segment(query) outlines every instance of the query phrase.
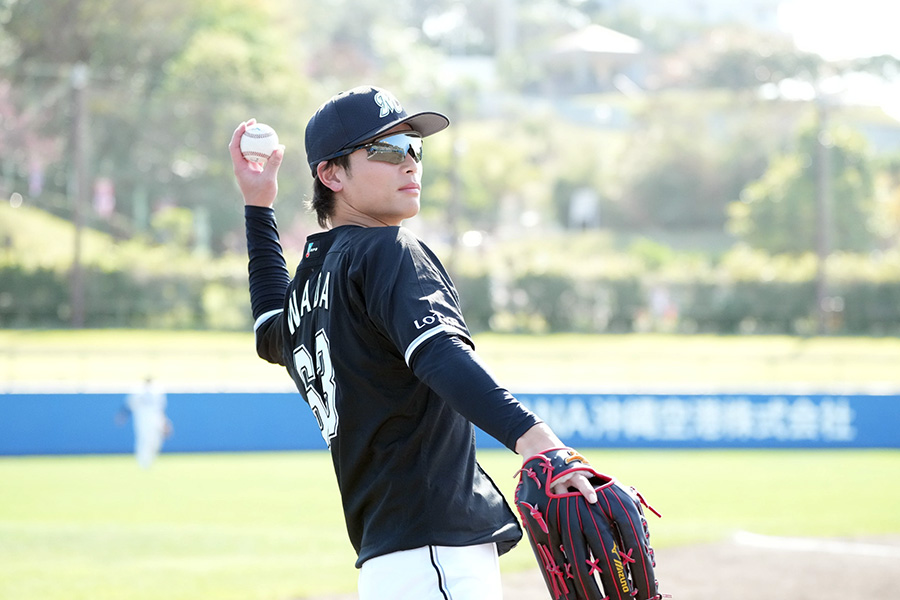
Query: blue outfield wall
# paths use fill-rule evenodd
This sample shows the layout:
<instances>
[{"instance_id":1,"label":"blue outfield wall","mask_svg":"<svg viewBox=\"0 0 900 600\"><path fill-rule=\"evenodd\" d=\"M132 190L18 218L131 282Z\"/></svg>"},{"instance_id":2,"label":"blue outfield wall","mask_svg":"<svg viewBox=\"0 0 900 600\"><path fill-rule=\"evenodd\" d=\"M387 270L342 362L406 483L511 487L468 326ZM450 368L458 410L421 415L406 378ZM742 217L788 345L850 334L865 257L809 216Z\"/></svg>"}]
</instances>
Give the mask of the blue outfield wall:
<instances>
[{"instance_id":1,"label":"blue outfield wall","mask_svg":"<svg viewBox=\"0 0 900 600\"><path fill-rule=\"evenodd\" d=\"M693 395L689 394L661 395L597 394L593 395L522 395L521 400L545 419L559 436L570 445L589 447L727 448L820 448L825 447L900 448L900 395L765 395L735 394Z\"/></svg>"},{"instance_id":2,"label":"blue outfield wall","mask_svg":"<svg viewBox=\"0 0 900 600\"><path fill-rule=\"evenodd\" d=\"M543 417L566 443L578 447L649 448L900 448L900 395L617 394L519 394L521 401ZM326 448L311 412L296 393L169 393L167 413L174 426L174 435L165 442L163 452L222 452L307 450ZM132 424L117 425L115 417L124 403L125 393L37 394L0 394L0 455L29 455L127 453L133 448ZM479 447L495 448L501 445L480 430L476 432Z\"/></svg>"}]
</instances>

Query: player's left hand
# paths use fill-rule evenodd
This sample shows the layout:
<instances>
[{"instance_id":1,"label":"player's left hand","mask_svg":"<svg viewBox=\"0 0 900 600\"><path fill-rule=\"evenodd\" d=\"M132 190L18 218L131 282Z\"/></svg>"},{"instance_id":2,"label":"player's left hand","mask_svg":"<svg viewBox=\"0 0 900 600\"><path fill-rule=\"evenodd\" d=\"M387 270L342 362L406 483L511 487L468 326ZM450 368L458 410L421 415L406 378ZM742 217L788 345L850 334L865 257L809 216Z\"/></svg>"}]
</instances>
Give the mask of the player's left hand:
<instances>
[{"instance_id":1,"label":"player's left hand","mask_svg":"<svg viewBox=\"0 0 900 600\"><path fill-rule=\"evenodd\" d=\"M234 173L245 203L252 206L273 207L278 192L277 175L283 159L284 146L277 147L265 164L248 161L243 157L240 147L241 138L246 129L256 123L256 119L251 119L240 124L235 130L229 145L229 150L233 163Z\"/></svg>"},{"instance_id":2,"label":"player's left hand","mask_svg":"<svg viewBox=\"0 0 900 600\"><path fill-rule=\"evenodd\" d=\"M565 494L570 492L569 488L573 488L582 494L589 503L593 504L597 502L597 495L593 485L587 476L582 472L571 472L558 479L550 486L553 493L558 494Z\"/></svg>"},{"instance_id":3,"label":"player's left hand","mask_svg":"<svg viewBox=\"0 0 900 600\"><path fill-rule=\"evenodd\" d=\"M517 441L515 450L527 462L539 454L564 447L563 443L545 423L537 423L523 434ZM597 495L594 488L589 479L589 475L583 472L573 470L556 480L551 486L551 491L558 494L568 493L570 487L581 493L590 504L597 503Z\"/></svg>"}]
</instances>

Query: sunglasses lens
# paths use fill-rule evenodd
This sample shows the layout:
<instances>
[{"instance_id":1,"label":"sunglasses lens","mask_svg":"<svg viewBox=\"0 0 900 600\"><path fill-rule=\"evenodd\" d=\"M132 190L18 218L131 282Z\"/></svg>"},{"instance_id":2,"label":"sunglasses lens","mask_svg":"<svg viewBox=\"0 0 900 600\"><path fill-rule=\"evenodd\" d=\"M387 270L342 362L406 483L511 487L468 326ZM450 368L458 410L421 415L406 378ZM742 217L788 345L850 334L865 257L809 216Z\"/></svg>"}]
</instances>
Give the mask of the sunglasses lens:
<instances>
[{"instance_id":1,"label":"sunglasses lens","mask_svg":"<svg viewBox=\"0 0 900 600\"><path fill-rule=\"evenodd\" d=\"M422 158L422 138L417 135L403 133L389 136L381 139L369 145L367 154L368 159L395 164L399 164L403 162L407 154L411 154L415 162L420 162Z\"/></svg>"}]
</instances>

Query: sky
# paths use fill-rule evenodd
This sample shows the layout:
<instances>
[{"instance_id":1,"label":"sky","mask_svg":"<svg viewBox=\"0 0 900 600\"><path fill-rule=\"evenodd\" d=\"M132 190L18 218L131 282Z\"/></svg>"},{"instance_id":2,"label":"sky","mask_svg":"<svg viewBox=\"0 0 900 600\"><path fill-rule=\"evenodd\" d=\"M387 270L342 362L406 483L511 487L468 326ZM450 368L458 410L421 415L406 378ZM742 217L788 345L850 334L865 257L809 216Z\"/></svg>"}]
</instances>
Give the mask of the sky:
<instances>
[{"instance_id":1,"label":"sky","mask_svg":"<svg viewBox=\"0 0 900 600\"><path fill-rule=\"evenodd\" d=\"M786 0L779 9L779 23L784 30L793 34L796 45L802 50L816 52L828 60L835 60L889 54L900 58L900 34L897 27L900 22L900 3L896 0Z\"/></svg>"}]
</instances>

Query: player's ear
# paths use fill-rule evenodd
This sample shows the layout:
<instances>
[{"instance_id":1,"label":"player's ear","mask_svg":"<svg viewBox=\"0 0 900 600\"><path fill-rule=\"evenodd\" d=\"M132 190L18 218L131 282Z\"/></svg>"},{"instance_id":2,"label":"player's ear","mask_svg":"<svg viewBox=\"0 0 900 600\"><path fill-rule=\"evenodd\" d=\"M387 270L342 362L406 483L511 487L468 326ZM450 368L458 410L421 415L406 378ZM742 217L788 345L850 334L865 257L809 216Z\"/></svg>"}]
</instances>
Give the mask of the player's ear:
<instances>
[{"instance_id":1,"label":"player's ear","mask_svg":"<svg viewBox=\"0 0 900 600\"><path fill-rule=\"evenodd\" d=\"M332 161L325 161L317 164L317 175L322 184L334 192L338 192L342 190L343 186L343 179L346 171L341 167L337 165Z\"/></svg>"}]
</instances>

